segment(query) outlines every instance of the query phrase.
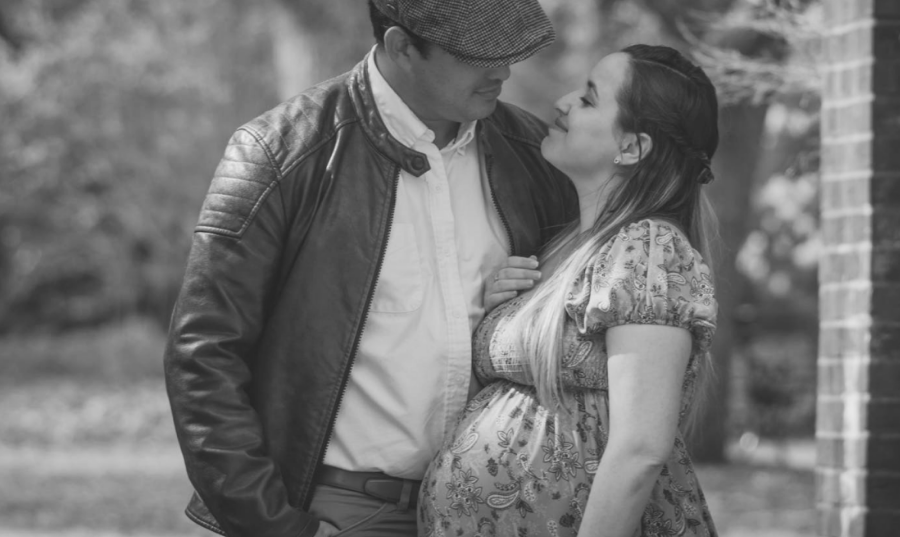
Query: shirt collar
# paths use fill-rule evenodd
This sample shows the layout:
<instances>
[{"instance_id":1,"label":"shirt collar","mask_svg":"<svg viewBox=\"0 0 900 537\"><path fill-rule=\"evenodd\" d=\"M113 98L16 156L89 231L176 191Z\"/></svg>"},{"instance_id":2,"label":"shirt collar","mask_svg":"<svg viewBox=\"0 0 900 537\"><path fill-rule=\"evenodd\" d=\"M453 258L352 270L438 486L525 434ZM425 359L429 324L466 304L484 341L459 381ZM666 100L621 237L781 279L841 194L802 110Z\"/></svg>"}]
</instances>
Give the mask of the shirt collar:
<instances>
[{"instance_id":1,"label":"shirt collar","mask_svg":"<svg viewBox=\"0 0 900 537\"><path fill-rule=\"evenodd\" d=\"M375 50L377 46L372 49L367 58L370 83L377 108L390 134L404 145L412 148L419 139L432 144L435 137L434 132L424 124L393 89L380 72L375 61ZM477 122L473 121L461 124L456 137L452 142L442 149L442 153L454 151L464 153L467 146L474 139Z\"/></svg>"}]
</instances>

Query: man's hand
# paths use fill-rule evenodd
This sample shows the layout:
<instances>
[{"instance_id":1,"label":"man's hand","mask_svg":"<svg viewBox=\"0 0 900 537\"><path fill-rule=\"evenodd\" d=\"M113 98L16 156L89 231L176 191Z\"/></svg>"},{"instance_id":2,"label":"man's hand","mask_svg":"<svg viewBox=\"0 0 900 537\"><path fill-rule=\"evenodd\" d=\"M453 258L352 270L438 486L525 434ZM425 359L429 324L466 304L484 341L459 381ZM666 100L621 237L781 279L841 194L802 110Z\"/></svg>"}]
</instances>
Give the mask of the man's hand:
<instances>
[{"instance_id":1,"label":"man's hand","mask_svg":"<svg viewBox=\"0 0 900 537\"><path fill-rule=\"evenodd\" d=\"M517 296L519 291L531 289L541 277L541 273L537 269L539 265L536 256L526 257L509 256L506 265L497 270L486 282L484 292L484 306L486 315L498 305Z\"/></svg>"},{"instance_id":2,"label":"man's hand","mask_svg":"<svg viewBox=\"0 0 900 537\"><path fill-rule=\"evenodd\" d=\"M314 537L331 537L339 533L340 530L334 526L324 521L319 521L319 527Z\"/></svg>"}]
</instances>

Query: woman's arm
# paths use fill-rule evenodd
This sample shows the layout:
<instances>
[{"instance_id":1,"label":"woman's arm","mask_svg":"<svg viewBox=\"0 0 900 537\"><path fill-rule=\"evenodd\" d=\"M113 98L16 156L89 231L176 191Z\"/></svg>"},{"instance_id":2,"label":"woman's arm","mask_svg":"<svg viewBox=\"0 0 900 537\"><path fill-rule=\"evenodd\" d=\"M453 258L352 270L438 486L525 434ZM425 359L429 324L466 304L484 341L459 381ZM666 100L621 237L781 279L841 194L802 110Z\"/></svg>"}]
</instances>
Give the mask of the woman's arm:
<instances>
[{"instance_id":1,"label":"woman's arm","mask_svg":"<svg viewBox=\"0 0 900 537\"><path fill-rule=\"evenodd\" d=\"M657 325L624 325L609 329L606 336L608 355L610 426L608 442L595 476L578 537L631 537L639 526L641 516L648 502L652 488L673 448L678 423L683 380L690 356L692 342L690 333L686 329Z\"/></svg>"}]
</instances>

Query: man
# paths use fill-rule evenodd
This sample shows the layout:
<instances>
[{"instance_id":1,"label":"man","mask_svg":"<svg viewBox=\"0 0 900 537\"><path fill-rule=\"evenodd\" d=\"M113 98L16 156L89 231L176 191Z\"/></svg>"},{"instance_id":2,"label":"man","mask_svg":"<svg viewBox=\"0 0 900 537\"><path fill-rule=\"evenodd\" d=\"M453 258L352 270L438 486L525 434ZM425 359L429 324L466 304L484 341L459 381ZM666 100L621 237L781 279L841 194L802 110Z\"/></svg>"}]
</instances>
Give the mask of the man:
<instances>
[{"instance_id":1,"label":"man","mask_svg":"<svg viewBox=\"0 0 900 537\"><path fill-rule=\"evenodd\" d=\"M415 506L420 478L469 393L471 333L483 315L483 281L511 255L527 257L577 214L577 200L570 182L541 158L539 146L546 129L531 115L496 101L511 65L550 44L554 31L536 0L369 0L377 47L352 71L309 90L243 126L233 136L214 177L195 230L184 283L174 314L165 359L168 393L189 476L196 490L186 514L203 527L229 536L282 537L345 535L415 535Z\"/></svg>"}]
</instances>

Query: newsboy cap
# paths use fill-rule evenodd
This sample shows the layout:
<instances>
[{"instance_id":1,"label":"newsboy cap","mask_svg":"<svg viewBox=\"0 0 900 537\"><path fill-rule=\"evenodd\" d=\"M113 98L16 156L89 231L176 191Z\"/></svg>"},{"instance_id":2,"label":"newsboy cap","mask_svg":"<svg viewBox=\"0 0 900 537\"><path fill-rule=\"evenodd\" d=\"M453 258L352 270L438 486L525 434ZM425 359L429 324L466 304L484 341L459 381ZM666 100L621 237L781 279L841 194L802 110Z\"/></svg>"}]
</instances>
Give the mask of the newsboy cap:
<instances>
[{"instance_id":1,"label":"newsboy cap","mask_svg":"<svg viewBox=\"0 0 900 537\"><path fill-rule=\"evenodd\" d=\"M494 68L508 65L524 60L552 43L556 36L550 21L537 0L373 0L376 8L393 21L405 27L418 36L443 48L462 62L482 68Z\"/></svg>"}]
</instances>

